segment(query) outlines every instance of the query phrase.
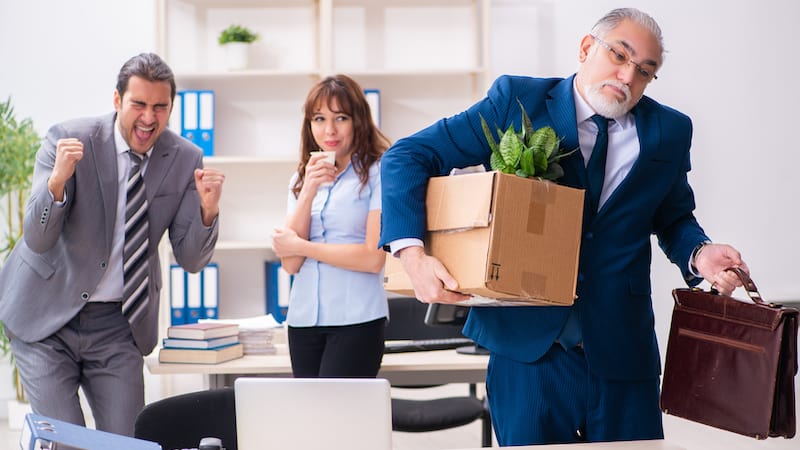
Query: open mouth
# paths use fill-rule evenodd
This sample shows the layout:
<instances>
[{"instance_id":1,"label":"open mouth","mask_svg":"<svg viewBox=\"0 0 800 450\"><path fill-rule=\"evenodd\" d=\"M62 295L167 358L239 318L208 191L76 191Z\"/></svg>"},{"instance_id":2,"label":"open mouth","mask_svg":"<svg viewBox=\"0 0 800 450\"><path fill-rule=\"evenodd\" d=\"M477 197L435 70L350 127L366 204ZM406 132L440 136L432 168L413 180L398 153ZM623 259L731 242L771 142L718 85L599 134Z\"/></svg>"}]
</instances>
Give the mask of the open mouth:
<instances>
[{"instance_id":1,"label":"open mouth","mask_svg":"<svg viewBox=\"0 0 800 450\"><path fill-rule=\"evenodd\" d=\"M147 142L153 135L155 131L156 127L154 126L146 127L140 126L136 126L134 129L135 135L137 139L142 142Z\"/></svg>"}]
</instances>

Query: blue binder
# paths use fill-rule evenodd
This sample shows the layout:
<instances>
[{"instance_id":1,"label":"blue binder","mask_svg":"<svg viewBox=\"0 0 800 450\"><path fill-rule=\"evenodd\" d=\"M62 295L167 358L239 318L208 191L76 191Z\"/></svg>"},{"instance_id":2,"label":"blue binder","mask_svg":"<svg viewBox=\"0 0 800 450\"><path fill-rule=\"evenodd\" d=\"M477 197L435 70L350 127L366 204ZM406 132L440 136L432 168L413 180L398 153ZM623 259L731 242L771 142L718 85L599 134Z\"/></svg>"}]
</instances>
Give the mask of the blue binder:
<instances>
[{"instance_id":1,"label":"blue binder","mask_svg":"<svg viewBox=\"0 0 800 450\"><path fill-rule=\"evenodd\" d=\"M202 302L203 318L208 319L218 319L219 279L219 271L218 264L214 263L209 263L202 271L202 277L201 281L202 285Z\"/></svg>"},{"instance_id":2,"label":"blue binder","mask_svg":"<svg viewBox=\"0 0 800 450\"><path fill-rule=\"evenodd\" d=\"M364 92L367 102L369 105L374 124L380 129L381 123L381 100L380 91L376 89L365 89Z\"/></svg>"},{"instance_id":3,"label":"blue binder","mask_svg":"<svg viewBox=\"0 0 800 450\"><path fill-rule=\"evenodd\" d=\"M186 297L186 309L187 323L197 323L199 319L201 319L203 314L202 305L202 273L200 272L194 273L186 272L186 283L185 287Z\"/></svg>"},{"instance_id":4,"label":"blue binder","mask_svg":"<svg viewBox=\"0 0 800 450\"><path fill-rule=\"evenodd\" d=\"M186 272L183 268L176 264L170 265L170 289L171 325L176 325L196 323L201 319L218 319L219 287L219 269L217 263L209 263L203 270L197 273Z\"/></svg>"},{"instance_id":5,"label":"blue binder","mask_svg":"<svg viewBox=\"0 0 800 450\"><path fill-rule=\"evenodd\" d=\"M183 90L178 92L181 122L180 134L187 139L199 146L203 151L204 156L213 156L214 152L214 91L208 90Z\"/></svg>"},{"instance_id":6,"label":"blue binder","mask_svg":"<svg viewBox=\"0 0 800 450\"><path fill-rule=\"evenodd\" d=\"M160 450L161 446L157 443L102 431L88 428L35 414L29 413L25 418L20 439L20 450L62 449L103 450L114 449L139 450Z\"/></svg>"},{"instance_id":7,"label":"blue binder","mask_svg":"<svg viewBox=\"0 0 800 450\"><path fill-rule=\"evenodd\" d=\"M186 304L186 293L185 289L186 283L186 275L184 270L177 264L170 265L170 295L171 325L178 325L187 323Z\"/></svg>"},{"instance_id":8,"label":"blue binder","mask_svg":"<svg viewBox=\"0 0 800 450\"><path fill-rule=\"evenodd\" d=\"M294 277L288 274L282 267L280 261L265 261L265 268L266 308L266 314L271 314L278 323L285 321L289 305L289 296Z\"/></svg>"}]
</instances>

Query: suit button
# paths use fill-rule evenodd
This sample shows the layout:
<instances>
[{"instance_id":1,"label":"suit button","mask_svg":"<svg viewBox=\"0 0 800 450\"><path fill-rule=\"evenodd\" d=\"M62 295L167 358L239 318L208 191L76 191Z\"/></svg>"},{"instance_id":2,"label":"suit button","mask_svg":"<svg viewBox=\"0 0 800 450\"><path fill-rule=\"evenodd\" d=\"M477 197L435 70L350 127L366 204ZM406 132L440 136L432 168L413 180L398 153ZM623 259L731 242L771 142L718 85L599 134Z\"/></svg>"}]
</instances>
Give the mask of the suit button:
<instances>
[{"instance_id":1,"label":"suit button","mask_svg":"<svg viewBox=\"0 0 800 450\"><path fill-rule=\"evenodd\" d=\"M107 263L104 261L100 263L100 267L101 269L105 269L107 267Z\"/></svg>"},{"instance_id":2,"label":"suit button","mask_svg":"<svg viewBox=\"0 0 800 450\"><path fill-rule=\"evenodd\" d=\"M87 292L83 292L82 294L81 292L81 298L84 300L88 300L89 298L89 294Z\"/></svg>"}]
</instances>

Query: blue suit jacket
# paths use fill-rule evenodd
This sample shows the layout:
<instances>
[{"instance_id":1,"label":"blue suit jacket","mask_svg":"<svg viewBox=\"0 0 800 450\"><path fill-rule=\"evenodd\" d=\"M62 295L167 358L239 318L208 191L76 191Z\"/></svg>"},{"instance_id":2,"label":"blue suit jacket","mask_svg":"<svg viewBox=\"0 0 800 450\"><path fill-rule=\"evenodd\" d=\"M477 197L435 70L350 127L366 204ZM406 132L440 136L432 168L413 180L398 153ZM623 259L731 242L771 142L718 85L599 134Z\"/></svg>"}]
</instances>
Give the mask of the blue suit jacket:
<instances>
[{"instance_id":1,"label":"blue suit jacket","mask_svg":"<svg viewBox=\"0 0 800 450\"><path fill-rule=\"evenodd\" d=\"M635 117L641 149L639 157L626 178L598 212L584 211L576 304L582 322L584 349L591 371L599 377L609 379L639 379L657 377L660 373L660 360L654 328L650 278L651 248L650 235L655 233L667 257L680 268L687 282L692 285L701 282L688 272L688 263L692 249L707 238L693 215L695 205L693 193L687 181L692 127L689 117L644 96L632 111ZM452 168L488 163L491 151L481 130L480 115L490 124L505 130L511 123L520 130L521 114L516 98L521 101L536 128L550 125L562 139L561 149L570 150L579 147L572 85L574 76L566 79L549 79L503 76L496 80L486 97L464 112L442 120L419 132L396 143L382 158L383 201L381 245L403 238L425 238L425 194L428 177L447 174ZM557 337L569 313L569 307L538 307L472 308L464 333L493 352L524 362L535 361L547 351ZM561 162L566 174L557 182L571 187L586 188L586 175L581 151L576 151Z\"/></svg>"}]
</instances>

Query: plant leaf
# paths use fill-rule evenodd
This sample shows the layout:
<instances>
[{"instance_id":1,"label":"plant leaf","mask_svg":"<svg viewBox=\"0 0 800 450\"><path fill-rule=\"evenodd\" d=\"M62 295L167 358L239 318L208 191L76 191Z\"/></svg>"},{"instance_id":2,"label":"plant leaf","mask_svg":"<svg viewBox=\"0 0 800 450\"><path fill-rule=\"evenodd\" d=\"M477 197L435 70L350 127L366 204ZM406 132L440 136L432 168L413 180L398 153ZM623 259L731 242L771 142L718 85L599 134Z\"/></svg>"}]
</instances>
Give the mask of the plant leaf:
<instances>
[{"instance_id":1,"label":"plant leaf","mask_svg":"<svg viewBox=\"0 0 800 450\"><path fill-rule=\"evenodd\" d=\"M506 165L503 160L501 154L500 156L499 150L492 152L490 158L490 165L492 169L502 172L506 173Z\"/></svg>"},{"instance_id":2,"label":"plant leaf","mask_svg":"<svg viewBox=\"0 0 800 450\"><path fill-rule=\"evenodd\" d=\"M548 168L548 163L547 158L544 152L538 151L533 150L533 164L535 168L535 173L538 174L545 173Z\"/></svg>"},{"instance_id":3,"label":"plant leaf","mask_svg":"<svg viewBox=\"0 0 800 450\"><path fill-rule=\"evenodd\" d=\"M534 129L531 121L525 110L525 109L518 97L516 100L520 108L521 112L522 122L522 126L521 133L523 138L522 141L529 145L529 142L527 142L534 133Z\"/></svg>"},{"instance_id":4,"label":"plant leaf","mask_svg":"<svg viewBox=\"0 0 800 450\"><path fill-rule=\"evenodd\" d=\"M485 137L489 146L493 153L497 151L497 143L488 125L483 116L479 114L481 122L481 126Z\"/></svg>"},{"instance_id":5,"label":"plant leaf","mask_svg":"<svg viewBox=\"0 0 800 450\"><path fill-rule=\"evenodd\" d=\"M568 156L574 153L579 150L579 147L567 152L554 152L549 159L549 161L551 164L562 159L563 158Z\"/></svg>"},{"instance_id":6,"label":"plant leaf","mask_svg":"<svg viewBox=\"0 0 800 450\"><path fill-rule=\"evenodd\" d=\"M560 164L556 162L551 162L548 167L546 172L540 175L541 178L553 181L563 176L564 172Z\"/></svg>"},{"instance_id":7,"label":"plant leaf","mask_svg":"<svg viewBox=\"0 0 800 450\"><path fill-rule=\"evenodd\" d=\"M528 147L523 149L521 154L520 161L520 171L526 174L525 176L528 177L535 175L536 170L534 166L533 155L533 148Z\"/></svg>"},{"instance_id":8,"label":"plant leaf","mask_svg":"<svg viewBox=\"0 0 800 450\"><path fill-rule=\"evenodd\" d=\"M535 131L532 140L532 146L536 152L542 152L545 156L548 161L553 153L557 153L559 141L560 141L552 128L548 126L549 127L543 127Z\"/></svg>"},{"instance_id":9,"label":"plant leaf","mask_svg":"<svg viewBox=\"0 0 800 450\"><path fill-rule=\"evenodd\" d=\"M522 149L522 144L514 131L513 126L510 126L503 135L499 144L499 151L505 165L513 169L517 167Z\"/></svg>"}]
</instances>

